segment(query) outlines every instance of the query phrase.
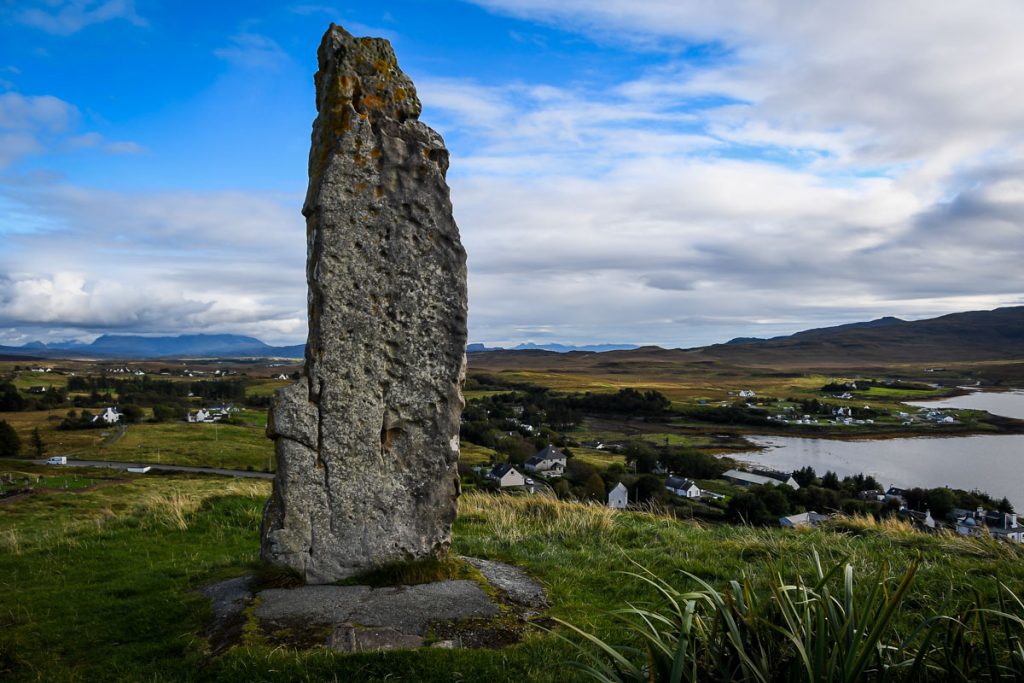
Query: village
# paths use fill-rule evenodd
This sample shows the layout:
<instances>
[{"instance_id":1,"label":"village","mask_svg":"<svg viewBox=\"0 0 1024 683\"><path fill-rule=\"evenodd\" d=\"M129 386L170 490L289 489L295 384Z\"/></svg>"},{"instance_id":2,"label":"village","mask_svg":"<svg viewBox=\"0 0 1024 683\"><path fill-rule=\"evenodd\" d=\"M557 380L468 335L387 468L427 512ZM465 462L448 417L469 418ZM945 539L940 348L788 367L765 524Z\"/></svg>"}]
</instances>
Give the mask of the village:
<instances>
[{"instance_id":1,"label":"village","mask_svg":"<svg viewBox=\"0 0 1024 683\"><path fill-rule=\"evenodd\" d=\"M885 492L878 489L867 489L855 492L859 500L878 504L882 509L925 533L951 532L961 536L986 537L1013 543L1024 543L1024 524L1018 523L1017 514L1003 504L997 509L986 510L982 505L970 510L952 506L940 520L934 519L930 509L916 510L907 505L915 499L910 490L890 486ZM474 468L476 474L483 477L494 491L507 494L556 495L552 483L562 479L568 470L569 454L549 444L526 461L521 467L506 463ZM749 489L785 487L795 492L802 488L792 473L785 473L768 470L750 471L729 468L720 475L722 484ZM664 492L674 501L724 501L728 496L700 486L695 480L668 472L663 481ZM632 507L649 511L650 492L642 493L635 487L633 491L622 481L617 481L608 491L602 502L610 508L626 511ZM820 513L814 509L777 517L777 526L791 529L818 527L843 514L839 511Z\"/></svg>"}]
</instances>

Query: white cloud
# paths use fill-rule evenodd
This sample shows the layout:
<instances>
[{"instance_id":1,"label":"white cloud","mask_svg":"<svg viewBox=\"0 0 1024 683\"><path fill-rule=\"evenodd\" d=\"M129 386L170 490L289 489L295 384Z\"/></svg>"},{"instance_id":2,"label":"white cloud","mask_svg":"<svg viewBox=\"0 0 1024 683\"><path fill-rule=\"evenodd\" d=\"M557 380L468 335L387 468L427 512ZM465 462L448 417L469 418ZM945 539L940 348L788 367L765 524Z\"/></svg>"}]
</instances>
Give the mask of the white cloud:
<instances>
[{"instance_id":1,"label":"white cloud","mask_svg":"<svg viewBox=\"0 0 1024 683\"><path fill-rule=\"evenodd\" d=\"M67 185L27 184L0 188L6 215L31 215L37 224L33 230L19 231L17 225L3 237L5 244L0 260L0 325L76 327L80 330L166 333L225 331L254 334L272 341L294 341L304 335L305 307L304 257L305 245L299 197L278 197L239 192L178 192L132 193L110 192Z\"/></svg>"},{"instance_id":2,"label":"white cloud","mask_svg":"<svg viewBox=\"0 0 1024 683\"><path fill-rule=\"evenodd\" d=\"M71 137L65 140L64 146L70 150L91 149L96 149L109 154L137 154L145 151L143 147L137 143L126 141L118 141L112 142L105 139L100 133L90 132L80 135Z\"/></svg>"},{"instance_id":3,"label":"white cloud","mask_svg":"<svg viewBox=\"0 0 1024 683\"><path fill-rule=\"evenodd\" d=\"M243 32L231 37L229 46L216 49L212 52L219 58L245 68L276 68L288 61L288 55L274 40L264 35L248 32Z\"/></svg>"},{"instance_id":4,"label":"white cloud","mask_svg":"<svg viewBox=\"0 0 1024 683\"><path fill-rule=\"evenodd\" d=\"M118 19L125 20L136 26L146 26L145 20L136 13L133 0L69 0L64 2L58 1L52 2L43 2L34 7L22 9L14 14L15 18L19 23L36 28L55 35L66 36L74 34L88 26Z\"/></svg>"},{"instance_id":5,"label":"white cloud","mask_svg":"<svg viewBox=\"0 0 1024 683\"><path fill-rule=\"evenodd\" d=\"M1018 162L1024 152L1024 42L1018 40L1024 5L996 1L983 7L915 2L812 3L631 0L544 2L540 0L479 0L487 8L648 52L657 64L618 83L580 84L544 99L530 83L494 85L429 81L421 88L428 111L455 142L452 166L453 197L470 257L473 338L508 343L531 324L562 341L656 341L668 345L705 343L742 334L771 334L889 314L913 317L1018 303L1024 295L1024 216ZM690 50L703 46L712 57L691 60Z\"/></svg>"}]
</instances>

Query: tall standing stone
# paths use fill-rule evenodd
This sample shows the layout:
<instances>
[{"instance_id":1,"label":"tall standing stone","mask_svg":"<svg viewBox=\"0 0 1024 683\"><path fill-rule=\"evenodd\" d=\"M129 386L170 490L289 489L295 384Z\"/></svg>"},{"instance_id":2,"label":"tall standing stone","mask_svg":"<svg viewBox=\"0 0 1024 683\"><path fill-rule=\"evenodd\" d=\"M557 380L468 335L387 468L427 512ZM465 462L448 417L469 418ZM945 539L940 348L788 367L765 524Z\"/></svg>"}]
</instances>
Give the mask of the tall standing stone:
<instances>
[{"instance_id":1,"label":"tall standing stone","mask_svg":"<svg viewBox=\"0 0 1024 683\"><path fill-rule=\"evenodd\" d=\"M303 380L275 395L267 432L275 441L278 463L272 496L264 512L261 557L297 570L311 583L329 583L386 562L427 556L447 549L459 491L457 467L467 331L466 256L454 221L447 182L448 153L440 136L418 120L422 108L412 82L398 67L391 45L383 39L356 38L332 23L318 51L319 70L315 76L318 115L313 127L308 190L303 212L307 220L309 331Z\"/></svg>"}]
</instances>

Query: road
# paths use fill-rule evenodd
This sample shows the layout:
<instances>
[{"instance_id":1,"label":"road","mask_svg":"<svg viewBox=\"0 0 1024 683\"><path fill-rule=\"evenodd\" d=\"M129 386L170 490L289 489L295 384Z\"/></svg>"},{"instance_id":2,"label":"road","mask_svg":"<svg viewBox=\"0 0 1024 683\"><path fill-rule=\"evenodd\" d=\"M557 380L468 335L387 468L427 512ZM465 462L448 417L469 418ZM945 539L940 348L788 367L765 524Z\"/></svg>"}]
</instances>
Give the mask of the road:
<instances>
[{"instance_id":1,"label":"road","mask_svg":"<svg viewBox=\"0 0 1024 683\"><path fill-rule=\"evenodd\" d=\"M263 472L203 467L197 467L163 464L84 460L76 460L68 459L67 466L104 468L125 470L130 467L150 467L151 471L156 470L193 473L211 474L225 476L245 478L272 479L275 474ZM28 461L41 465L47 465L46 458Z\"/></svg>"}]
</instances>

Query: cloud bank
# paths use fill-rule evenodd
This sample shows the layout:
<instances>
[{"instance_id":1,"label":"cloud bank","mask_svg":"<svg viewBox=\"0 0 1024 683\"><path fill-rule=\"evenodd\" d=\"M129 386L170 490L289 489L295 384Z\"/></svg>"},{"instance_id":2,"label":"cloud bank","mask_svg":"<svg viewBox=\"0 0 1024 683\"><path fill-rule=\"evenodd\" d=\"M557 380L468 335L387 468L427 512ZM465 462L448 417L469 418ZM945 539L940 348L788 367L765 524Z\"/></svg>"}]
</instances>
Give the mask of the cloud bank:
<instances>
[{"instance_id":1,"label":"cloud bank","mask_svg":"<svg viewBox=\"0 0 1024 683\"><path fill-rule=\"evenodd\" d=\"M1003 0L979 4L922 2L817 2L625 0L478 0L474 3L509 22L509 39L545 55L577 40L597 47L596 67L558 80L453 76L434 62L412 63L427 123L442 131L453 153L449 182L469 257L471 338L495 345L528 341L657 343L666 346L694 346L741 336L766 336L887 315L915 318L1024 302L1024 65L1024 4ZM48 94L0 93L0 239L0 342L108 331L157 332L236 331L278 342L297 342L306 335L301 197L253 190L115 190L70 183L38 162L49 152L149 155L140 143L107 139L83 127L78 106ZM288 40L265 25L223 36L211 55L218 64L250 74L294 63ZM50 8L33 26L66 35L105 18L141 22L130 3L72 2ZM615 55L643 56L620 69ZM320 7L300 7L292 13L319 13ZM255 113L233 109L225 119Z\"/></svg>"}]
</instances>

